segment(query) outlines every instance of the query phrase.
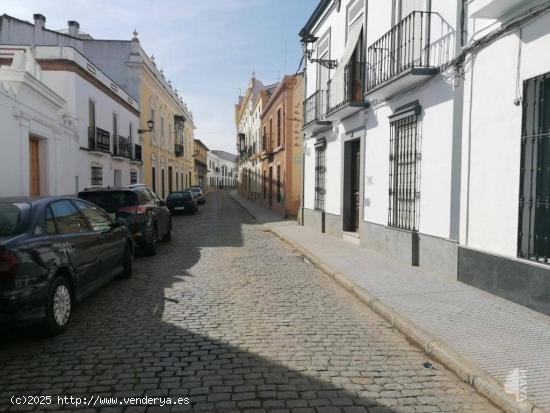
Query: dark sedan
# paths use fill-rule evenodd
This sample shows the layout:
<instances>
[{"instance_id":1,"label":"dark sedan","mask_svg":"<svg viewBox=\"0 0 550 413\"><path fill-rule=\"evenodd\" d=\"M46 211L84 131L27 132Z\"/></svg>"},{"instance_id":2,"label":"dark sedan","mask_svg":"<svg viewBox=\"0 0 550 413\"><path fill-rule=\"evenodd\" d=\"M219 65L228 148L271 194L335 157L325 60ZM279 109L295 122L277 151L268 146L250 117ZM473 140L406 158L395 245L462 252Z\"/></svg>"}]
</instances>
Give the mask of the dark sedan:
<instances>
[{"instance_id":1,"label":"dark sedan","mask_svg":"<svg viewBox=\"0 0 550 413\"><path fill-rule=\"evenodd\" d=\"M177 191L171 193L166 200L166 204L170 211L174 215L180 213L189 213L196 214L198 211L198 207L196 202L191 192L187 191Z\"/></svg>"},{"instance_id":2,"label":"dark sedan","mask_svg":"<svg viewBox=\"0 0 550 413\"><path fill-rule=\"evenodd\" d=\"M86 201L74 198L58 197L41 198L0 199L0 322L42 322L50 334L61 333L66 327L75 304L116 276L131 277L134 245L131 235L123 220L113 221L105 211Z\"/></svg>"}]
</instances>

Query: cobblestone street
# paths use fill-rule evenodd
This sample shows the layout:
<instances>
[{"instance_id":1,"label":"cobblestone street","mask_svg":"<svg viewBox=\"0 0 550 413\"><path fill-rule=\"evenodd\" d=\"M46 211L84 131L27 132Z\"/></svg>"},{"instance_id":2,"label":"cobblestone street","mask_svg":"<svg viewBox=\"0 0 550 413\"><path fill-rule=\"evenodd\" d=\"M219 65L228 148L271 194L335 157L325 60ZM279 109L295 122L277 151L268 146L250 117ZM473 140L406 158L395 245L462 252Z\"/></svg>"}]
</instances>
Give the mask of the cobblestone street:
<instances>
[{"instance_id":1,"label":"cobblestone street","mask_svg":"<svg viewBox=\"0 0 550 413\"><path fill-rule=\"evenodd\" d=\"M439 364L432 369L424 367L427 357L384 321L335 285L331 280L254 221L250 215L225 192L210 193L198 216L174 216L172 242L160 245L158 256L136 258L134 278L112 282L79 306L66 334L50 339L41 338L26 330L2 332L0 348L0 410L34 410L36 406L12 406L9 398L14 395L62 395L119 397L130 396L188 396L193 404L174 407L115 406L88 408L92 411L157 411L344 412L492 412L498 410ZM51 405L48 410L72 410L76 407Z\"/></svg>"}]
</instances>

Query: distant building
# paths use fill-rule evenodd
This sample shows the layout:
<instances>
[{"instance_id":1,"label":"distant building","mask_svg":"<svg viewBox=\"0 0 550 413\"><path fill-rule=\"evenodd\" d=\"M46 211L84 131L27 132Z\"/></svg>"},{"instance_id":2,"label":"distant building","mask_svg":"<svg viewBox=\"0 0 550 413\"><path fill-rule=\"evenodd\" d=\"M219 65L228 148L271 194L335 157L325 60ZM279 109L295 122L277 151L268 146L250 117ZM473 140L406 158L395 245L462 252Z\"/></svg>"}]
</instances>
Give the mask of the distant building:
<instances>
[{"instance_id":1,"label":"distant building","mask_svg":"<svg viewBox=\"0 0 550 413\"><path fill-rule=\"evenodd\" d=\"M193 154L194 160L194 181L189 185L196 184L201 185L206 188L207 184L207 174L208 170L207 163L209 148L199 139L194 139L194 150Z\"/></svg>"},{"instance_id":2,"label":"distant building","mask_svg":"<svg viewBox=\"0 0 550 413\"><path fill-rule=\"evenodd\" d=\"M300 206L302 179L303 136L302 129L303 97L304 78L302 74L297 74L292 76L285 76L269 96L269 100L264 104L261 116L262 140L260 156L261 162L261 195L258 200L264 205L286 216L296 216Z\"/></svg>"},{"instance_id":3,"label":"distant building","mask_svg":"<svg viewBox=\"0 0 550 413\"><path fill-rule=\"evenodd\" d=\"M237 175L238 171L237 162L238 158L236 155L220 150L210 150L207 157L208 169L207 181L210 188L235 188L237 185Z\"/></svg>"}]
</instances>

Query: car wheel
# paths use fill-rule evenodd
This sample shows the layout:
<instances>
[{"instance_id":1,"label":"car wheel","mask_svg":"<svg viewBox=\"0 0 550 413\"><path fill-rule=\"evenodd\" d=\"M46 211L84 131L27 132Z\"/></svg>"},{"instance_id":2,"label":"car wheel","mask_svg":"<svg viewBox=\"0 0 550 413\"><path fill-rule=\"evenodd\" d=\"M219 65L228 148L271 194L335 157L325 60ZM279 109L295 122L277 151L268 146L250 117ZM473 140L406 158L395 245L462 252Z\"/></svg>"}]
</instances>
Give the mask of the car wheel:
<instances>
[{"instance_id":1,"label":"car wheel","mask_svg":"<svg viewBox=\"0 0 550 413\"><path fill-rule=\"evenodd\" d=\"M73 303L73 293L71 285L65 277L59 276L53 280L49 290L46 308L46 315L45 326L47 334L52 336L62 333L66 328L72 313Z\"/></svg>"},{"instance_id":2,"label":"car wheel","mask_svg":"<svg viewBox=\"0 0 550 413\"><path fill-rule=\"evenodd\" d=\"M145 251L148 255L152 256L156 255L158 247L158 231L156 227L157 226L153 226L152 231L151 240L147 243L145 247Z\"/></svg>"},{"instance_id":3,"label":"car wheel","mask_svg":"<svg viewBox=\"0 0 550 413\"><path fill-rule=\"evenodd\" d=\"M123 258L122 256L122 261L123 271L121 275L121 278L127 279L131 277L133 273L133 255L130 246L126 245L124 251Z\"/></svg>"}]
</instances>

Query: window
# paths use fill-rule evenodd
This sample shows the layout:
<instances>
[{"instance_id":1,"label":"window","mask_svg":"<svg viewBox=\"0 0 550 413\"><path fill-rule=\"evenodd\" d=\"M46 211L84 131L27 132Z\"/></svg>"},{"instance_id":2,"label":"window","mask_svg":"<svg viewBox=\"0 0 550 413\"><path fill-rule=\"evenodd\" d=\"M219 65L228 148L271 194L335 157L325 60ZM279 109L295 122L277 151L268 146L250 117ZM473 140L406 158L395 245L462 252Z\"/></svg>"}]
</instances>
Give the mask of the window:
<instances>
[{"instance_id":1,"label":"window","mask_svg":"<svg viewBox=\"0 0 550 413\"><path fill-rule=\"evenodd\" d=\"M390 123L390 143L389 202L388 225L394 227L412 231L418 231L419 197L419 161L420 157L419 148L419 139L417 127L417 114L412 114Z\"/></svg>"},{"instance_id":2,"label":"window","mask_svg":"<svg viewBox=\"0 0 550 413\"><path fill-rule=\"evenodd\" d=\"M113 125L112 128L113 142L116 142L118 137L118 117L116 113L113 113L112 118Z\"/></svg>"},{"instance_id":3,"label":"window","mask_svg":"<svg viewBox=\"0 0 550 413\"><path fill-rule=\"evenodd\" d=\"M519 203L518 248L518 257L528 259L542 263L550 263L550 114L550 73L525 81L523 87L523 112L522 125Z\"/></svg>"},{"instance_id":4,"label":"window","mask_svg":"<svg viewBox=\"0 0 550 413\"><path fill-rule=\"evenodd\" d=\"M155 167L152 167L152 188L153 192L156 192L156 172Z\"/></svg>"},{"instance_id":5,"label":"window","mask_svg":"<svg viewBox=\"0 0 550 413\"><path fill-rule=\"evenodd\" d=\"M132 185L137 183L137 171L135 170L131 170L130 173L130 184Z\"/></svg>"},{"instance_id":6,"label":"window","mask_svg":"<svg viewBox=\"0 0 550 413\"><path fill-rule=\"evenodd\" d=\"M279 165L277 165L277 173L276 171L277 177L277 202L280 203L282 199L281 194L281 166Z\"/></svg>"},{"instance_id":7,"label":"window","mask_svg":"<svg viewBox=\"0 0 550 413\"><path fill-rule=\"evenodd\" d=\"M102 211L98 208L92 205L85 202L79 201L74 201L82 213L88 220L91 226L93 231L101 232L105 232L110 230L112 222L110 218Z\"/></svg>"},{"instance_id":8,"label":"window","mask_svg":"<svg viewBox=\"0 0 550 413\"><path fill-rule=\"evenodd\" d=\"M60 234L68 234L89 232L90 230L84 216L80 214L70 201L66 200L62 200L51 203L50 205L54 218L57 229Z\"/></svg>"},{"instance_id":9,"label":"window","mask_svg":"<svg viewBox=\"0 0 550 413\"><path fill-rule=\"evenodd\" d=\"M326 158L326 144L322 144L316 147L315 156L315 199L314 208L317 210L324 211L325 205L324 206L325 196L325 178L326 170L325 166Z\"/></svg>"},{"instance_id":10,"label":"window","mask_svg":"<svg viewBox=\"0 0 550 413\"><path fill-rule=\"evenodd\" d=\"M97 167L93 166L92 168L91 166L91 185L94 185L101 186L103 182L102 181L102 167Z\"/></svg>"},{"instance_id":11,"label":"window","mask_svg":"<svg viewBox=\"0 0 550 413\"><path fill-rule=\"evenodd\" d=\"M89 127L91 127L95 128L95 102L91 100L89 100Z\"/></svg>"},{"instance_id":12,"label":"window","mask_svg":"<svg viewBox=\"0 0 550 413\"><path fill-rule=\"evenodd\" d=\"M277 111L277 146L280 146L281 144L281 111L280 107Z\"/></svg>"},{"instance_id":13,"label":"window","mask_svg":"<svg viewBox=\"0 0 550 413\"><path fill-rule=\"evenodd\" d=\"M179 182L179 175L176 171L175 178L176 176L176 190L179 190L180 189Z\"/></svg>"},{"instance_id":14,"label":"window","mask_svg":"<svg viewBox=\"0 0 550 413\"><path fill-rule=\"evenodd\" d=\"M54 235L57 233L54 220L53 215L51 211L51 208L48 206L46 210L45 219L45 230L46 234L50 235Z\"/></svg>"},{"instance_id":15,"label":"window","mask_svg":"<svg viewBox=\"0 0 550 413\"><path fill-rule=\"evenodd\" d=\"M165 196L165 171L163 168L161 171L161 191L162 197L164 200Z\"/></svg>"},{"instance_id":16,"label":"window","mask_svg":"<svg viewBox=\"0 0 550 413\"><path fill-rule=\"evenodd\" d=\"M274 119L270 118L269 123L269 135L268 146L270 150L272 146L273 126L273 120Z\"/></svg>"},{"instance_id":17,"label":"window","mask_svg":"<svg viewBox=\"0 0 550 413\"><path fill-rule=\"evenodd\" d=\"M129 138L129 142L132 143L133 141L133 123L130 122L129 125L129 135L128 133Z\"/></svg>"}]
</instances>

